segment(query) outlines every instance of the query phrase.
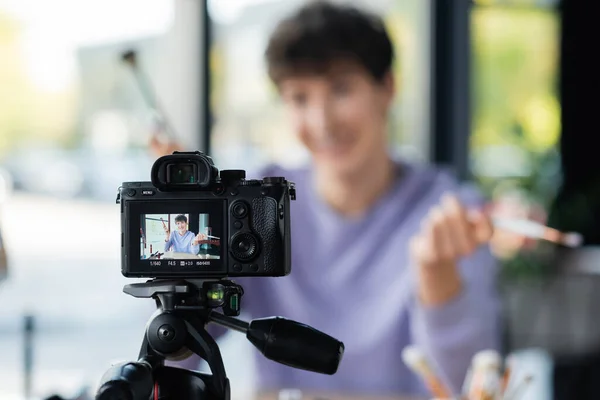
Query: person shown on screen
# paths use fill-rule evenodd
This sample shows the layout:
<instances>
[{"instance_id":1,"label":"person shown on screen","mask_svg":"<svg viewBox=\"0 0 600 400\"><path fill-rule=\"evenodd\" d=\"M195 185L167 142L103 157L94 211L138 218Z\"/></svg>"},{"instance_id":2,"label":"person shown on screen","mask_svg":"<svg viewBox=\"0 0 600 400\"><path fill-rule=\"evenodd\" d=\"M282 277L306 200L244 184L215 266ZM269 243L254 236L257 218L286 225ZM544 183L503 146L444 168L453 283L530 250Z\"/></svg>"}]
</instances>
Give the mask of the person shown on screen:
<instances>
[{"instance_id":1,"label":"person shown on screen","mask_svg":"<svg viewBox=\"0 0 600 400\"><path fill-rule=\"evenodd\" d=\"M426 391L419 378L403 364L401 354L406 345L416 344L429 356L445 383L458 394L473 356L482 349L499 349L499 299L495 288L497 265L487 244L493 232L489 217L480 212L484 200L473 187L461 184L450 172L435 166L415 164L391 157L388 147L388 120L396 91L393 69L394 55L392 44L382 18L337 2L312 1L279 23L269 39L266 54L268 73L277 89L288 115L290 125L310 154L312 161L306 168L290 169L276 165L268 166L256 176L283 176L296 184L298 199L291 204L292 274L282 279L248 278L235 280L246 288L242 308L255 318L280 315L308 324L345 342L345 353L337 373L331 377L282 366L259 356L256 361L259 389L298 388L308 391L394 395L410 394L425 395ZM179 365L197 369L198 358L191 357Z\"/></svg>"},{"instance_id":2,"label":"person shown on screen","mask_svg":"<svg viewBox=\"0 0 600 400\"><path fill-rule=\"evenodd\" d=\"M186 215L177 215L175 218L175 222L177 226L177 230L173 232L170 232L167 226L163 224L166 236L164 250L166 252L170 251L182 253L198 254L199 249L198 240L195 234L188 230L188 221Z\"/></svg>"}]
</instances>

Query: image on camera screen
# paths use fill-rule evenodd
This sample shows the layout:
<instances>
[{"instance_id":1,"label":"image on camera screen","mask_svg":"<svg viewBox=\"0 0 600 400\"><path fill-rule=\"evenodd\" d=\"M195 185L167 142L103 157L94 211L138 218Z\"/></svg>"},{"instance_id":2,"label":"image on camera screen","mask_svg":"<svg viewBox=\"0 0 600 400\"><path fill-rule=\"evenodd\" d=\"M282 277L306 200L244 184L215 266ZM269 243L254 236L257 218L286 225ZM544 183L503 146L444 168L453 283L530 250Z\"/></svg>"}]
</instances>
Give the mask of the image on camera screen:
<instances>
[{"instance_id":1,"label":"image on camera screen","mask_svg":"<svg viewBox=\"0 0 600 400\"><path fill-rule=\"evenodd\" d=\"M219 260L221 253L221 236L219 232L215 232L211 223L211 215L206 213L187 213L183 212L168 214L140 214L140 260L149 260L167 259L176 260Z\"/></svg>"}]
</instances>

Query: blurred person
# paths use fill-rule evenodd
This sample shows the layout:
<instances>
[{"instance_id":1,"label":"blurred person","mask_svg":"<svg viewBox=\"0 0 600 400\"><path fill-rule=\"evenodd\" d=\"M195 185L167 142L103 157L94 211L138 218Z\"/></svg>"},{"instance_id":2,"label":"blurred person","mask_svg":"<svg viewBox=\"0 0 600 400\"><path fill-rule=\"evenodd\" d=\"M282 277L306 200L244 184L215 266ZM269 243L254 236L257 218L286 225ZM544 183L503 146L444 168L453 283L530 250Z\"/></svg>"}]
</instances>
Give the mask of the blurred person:
<instances>
[{"instance_id":1,"label":"blurred person","mask_svg":"<svg viewBox=\"0 0 600 400\"><path fill-rule=\"evenodd\" d=\"M5 245L4 244L2 235L2 231L0 228L0 283L7 278L8 274L8 262Z\"/></svg>"},{"instance_id":2,"label":"blurred person","mask_svg":"<svg viewBox=\"0 0 600 400\"><path fill-rule=\"evenodd\" d=\"M265 54L269 75L277 88L295 132L312 157L310 166L291 170L272 164L255 176L283 176L296 183L298 198L291 207L292 275L282 278L251 278L235 279L246 288L241 307L254 318L281 315L313 326L345 342L345 354L335 376L320 375L280 365L261 357L256 357L259 390L273 390L292 387L307 390L378 394L425 394L421 381L402 363L401 352L406 345L419 344L433 360L442 377L455 393L459 392L472 357L478 350L499 348L499 299L495 288L497 265L487 244L493 232L490 220L481 210L484 201L474 188L461 185L449 172L437 167L411 164L391 158L387 146L387 122L395 92L392 43L381 18L349 6L318 1L311 2L280 22L271 36ZM181 150L177 144L155 142L150 145L157 156ZM199 360L193 356L176 365L196 370Z\"/></svg>"},{"instance_id":3,"label":"blurred person","mask_svg":"<svg viewBox=\"0 0 600 400\"><path fill-rule=\"evenodd\" d=\"M171 232L169 231L168 227L164 226L166 235L165 242L164 251L167 252L171 250L175 252L195 254L198 254L199 250L199 239L196 234L188 230L188 221L186 215L178 215L174 218L178 230Z\"/></svg>"}]
</instances>

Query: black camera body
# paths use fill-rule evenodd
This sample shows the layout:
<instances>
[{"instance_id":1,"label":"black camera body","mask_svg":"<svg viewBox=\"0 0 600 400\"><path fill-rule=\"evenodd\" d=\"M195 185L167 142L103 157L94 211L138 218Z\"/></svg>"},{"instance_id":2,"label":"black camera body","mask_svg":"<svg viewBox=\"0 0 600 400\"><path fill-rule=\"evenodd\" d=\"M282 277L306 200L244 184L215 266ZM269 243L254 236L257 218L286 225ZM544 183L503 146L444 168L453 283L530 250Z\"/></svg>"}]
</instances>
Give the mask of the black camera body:
<instances>
[{"instance_id":1,"label":"black camera body","mask_svg":"<svg viewBox=\"0 0 600 400\"><path fill-rule=\"evenodd\" d=\"M262 179L245 179L245 170L224 170L219 172L210 157L200 152L175 152L171 155L159 158L152 167L151 182L125 182L119 189L117 201L121 206L122 250L122 274L127 277L197 279L219 279L227 277L258 276L285 276L291 272L290 211L290 201L295 199L295 185L282 177L266 177Z\"/></svg>"}]
</instances>

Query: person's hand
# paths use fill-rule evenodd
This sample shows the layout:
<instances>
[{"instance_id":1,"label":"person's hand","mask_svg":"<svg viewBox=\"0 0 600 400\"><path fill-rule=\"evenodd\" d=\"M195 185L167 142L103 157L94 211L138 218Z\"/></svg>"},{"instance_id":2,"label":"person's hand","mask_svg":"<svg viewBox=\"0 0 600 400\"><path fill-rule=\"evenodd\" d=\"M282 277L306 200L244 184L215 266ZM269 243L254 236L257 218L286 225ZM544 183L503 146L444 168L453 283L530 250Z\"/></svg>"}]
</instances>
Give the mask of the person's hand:
<instances>
[{"instance_id":1,"label":"person's hand","mask_svg":"<svg viewBox=\"0 0 600 400\"><path fill-rule=\"evenodd\" d=\"M149 144L149 148L154 157L159 157L172 154L175 151L181 151L181 147L179 143L168 139L159 134L155 134L151 136Z\"/></svg>"},{"instance_id":2,"label":"person's hand","mask_svg":"<svg viewBox=\"0 0 600 400\"><path fill-rule=\"evenodd\" d=\"M162 224L165 232L165 241L168 241L170 237L170 231L168 227L165 223L164 220L161 219Z\"/></svg>"},{"instance_id":3,"label":"person's hand","mask_svg":"<svg viewBox=\"0 0 600 400\"><path fill-rule=\"evenodd\" d=\"M417 269L416 273L418 280L418 293L420 300L423 304L432 306L446 303L459 294L462 288L460 273L457 264L461 258L471 255L480 245L489 241L493 232L491 220L483 212L475 210L467 210L454 196L444 195L440 205L433 207L422 223L421 231L411 239L410 249L411 261Z\"/></svg>"},{"instance_id":4,"label":"person's hand","mask_svg":"<svg viewBox=\"0 0 600 400\"><path fill-rule=\"evenodd\" d=\"M203 233L198 233L192 243L193 245L197 245L198 243L207 239L207 235Z\"/></svg>"},{"instance_id":5,"label":"person's hand","mask_svg":"<svg viewBox=\"0 0 600 400\"><path fill-rule=\"evenodd\" d=\"M487 214L494 218L505 219L528 220L542 224L546 224L548 216L542 205L527 198L519 192L510 192L502 194L495 199L488 206ZM510 230L496 229L490 241L490 246L491 250L495 256L501 259L508 259L513 258L520 252L533 251L539 242L539 239L533 238Z\"/></svg>"}]
</instances>

